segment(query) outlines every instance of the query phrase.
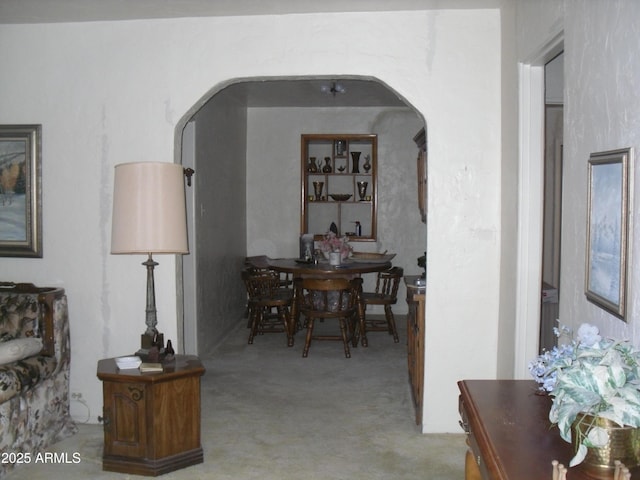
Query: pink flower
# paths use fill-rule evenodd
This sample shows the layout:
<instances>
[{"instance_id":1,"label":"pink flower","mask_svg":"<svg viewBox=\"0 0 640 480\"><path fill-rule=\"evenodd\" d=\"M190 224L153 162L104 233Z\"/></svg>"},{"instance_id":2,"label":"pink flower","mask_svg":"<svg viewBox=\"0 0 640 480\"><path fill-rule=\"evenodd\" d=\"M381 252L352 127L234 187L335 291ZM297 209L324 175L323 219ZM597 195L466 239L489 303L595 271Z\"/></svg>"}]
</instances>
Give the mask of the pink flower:
<instances>
[{"instance_id":1,"label":"pink flower","mask_svg":"<svg viewBox=\"0 0 640 480\"><path fill-rule=\"evenodd\" d=\"M340 252L343 259L348 256L352 249L348 242L348 237L338 237L334 232L328 232L324 237L319 243L319 247L322 252Z\"/></svg>"}]
</instances>

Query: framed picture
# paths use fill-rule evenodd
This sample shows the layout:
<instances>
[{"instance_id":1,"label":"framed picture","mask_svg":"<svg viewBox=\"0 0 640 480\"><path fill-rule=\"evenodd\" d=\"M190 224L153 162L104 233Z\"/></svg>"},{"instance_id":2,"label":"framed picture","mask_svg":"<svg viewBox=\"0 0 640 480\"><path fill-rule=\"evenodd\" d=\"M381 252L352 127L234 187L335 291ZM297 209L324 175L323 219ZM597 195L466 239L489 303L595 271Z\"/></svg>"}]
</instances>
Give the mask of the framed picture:
<instances>
[{"instance_id":1,"label":"framed picture","mask_svg":"<svg viewBox=\"0 0 640 480\"><path fill-rule=\"evenodd\" d=\"M41 212L41 125L0 125L0 256L11 257L42 257Z\"/></svg>"},{"instance_id":2,"label":"framed picture","mask_svg":"<svg viewBox=\"0 0 640 480\"><path fill-rule=\"evenodd\" d=\"M629 199L630 194L629 169L632 162L632 150L629 148L591 154L589 161L586 266L585 289L587 299L604 309L624 320L627 282Z\"/></svg>"}]
</instances>

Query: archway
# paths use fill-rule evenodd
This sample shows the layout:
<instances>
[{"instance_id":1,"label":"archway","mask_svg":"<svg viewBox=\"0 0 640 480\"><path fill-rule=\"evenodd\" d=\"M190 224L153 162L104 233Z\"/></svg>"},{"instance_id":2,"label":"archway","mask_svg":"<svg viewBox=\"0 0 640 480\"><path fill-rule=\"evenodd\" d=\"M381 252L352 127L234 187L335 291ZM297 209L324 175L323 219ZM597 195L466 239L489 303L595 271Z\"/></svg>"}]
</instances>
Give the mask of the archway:
<instances>
[{"instance_id":1,"label":"archway","mask_svg":"<svg viewBox=\"0 0 640 480\"><path fill-rule=\"evenodd\" d=\"M257 238L246 230L256 223L247 212L246 202L252 203L251 194L247 195L247 185L255 175L257 163L268 163L256 155L256 142L261 144L261 155L270 155L280 147L287 162L283 169L289 175L299 164L299 137L293 125L282 125L292 133L277 138L257 131L267 123L282 122L282 116L296 117L295 124L301 124L300 128L320 128L321 122L314 123L305 112L327 119L335 112L334 118L323 126L343 131L345 127L339 118L350 117L352 126L356 123L353 119L367 110L371 116L354 128L391 128L392 124L400 122L396 129L405 128L406 145L401 147L412 152L404 159L411 182L415 182L415 160L417 148L411 139L424 124L422 116L390 87L376 79L367 77L281 77L240 79L225 82L213 88L183 116L176 129L175 159L195 169L190 231L192 254L178 261L179 339L184 351L205 354L220 343L244 312L244 293L238 273L245 255L253 249L260 248L269 255L292 256L292 252L279 250L279 239ZM406 211L416 210L410 223L415 224L416 235L407 235L407 228L387 228L388 242L400 231L403 239L412 238L415 244L406 246L411 253L397 259L411 265L426 248L426 226L420 220L415 195L409 200L399 193L398 201L406 203ZM282 237L288 244L297 243L299 194L294 193L300 172L296 172L277 190L294 189L278 207L287 209L283 219L273 220L282 223ZM347 94L322 92L321 88L334 82L347 85ZM273 181L273 171L261 171L262 181ZM223 212L211 212L224 203L231 205ZM210 248L226 249L226 254L211 252ZM211 159L222 163L211 169ZM205 131L210 132L206 140L202 138ZM206 274L206 270L218 272L214 275ZM203 330L199 324L203 323L208 326ZM403 155L396 151L388 155ZM350 91L358 95L347 96Z\"/></svg>"}]
</instances>

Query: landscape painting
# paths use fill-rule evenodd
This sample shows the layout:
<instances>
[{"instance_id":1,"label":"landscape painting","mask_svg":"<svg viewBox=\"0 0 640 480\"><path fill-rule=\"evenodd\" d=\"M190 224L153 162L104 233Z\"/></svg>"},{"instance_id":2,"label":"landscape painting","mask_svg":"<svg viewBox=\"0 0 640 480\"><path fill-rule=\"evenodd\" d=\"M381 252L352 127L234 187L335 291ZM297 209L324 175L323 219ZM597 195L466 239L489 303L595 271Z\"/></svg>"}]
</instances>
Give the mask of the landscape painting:
<instances>
[{"instance_id":1,"label":"landscape painting","mask_svg":"<svg viewBox=\"0 0 640 480\"><path fill-rule=\"evenodd\" d=\"M589 162L589 183L587 228L586 295L588 299L606 310L623 319L625 314L628 231L628 206L629 190L627 170L631 149L592 153Z\"/></svg>"},{"instance_id":2,"label":"landscape painting","mask_svg":"<svg viewBox=\"0 0 640 480\"><path fill-rule=\"evenodd\" d=\"M42 242L40 233L41 223L40 175L41 157L41 127L37 125L0 125L0 256L33 257L41 257Z\"/></svg>"}]
</instances>

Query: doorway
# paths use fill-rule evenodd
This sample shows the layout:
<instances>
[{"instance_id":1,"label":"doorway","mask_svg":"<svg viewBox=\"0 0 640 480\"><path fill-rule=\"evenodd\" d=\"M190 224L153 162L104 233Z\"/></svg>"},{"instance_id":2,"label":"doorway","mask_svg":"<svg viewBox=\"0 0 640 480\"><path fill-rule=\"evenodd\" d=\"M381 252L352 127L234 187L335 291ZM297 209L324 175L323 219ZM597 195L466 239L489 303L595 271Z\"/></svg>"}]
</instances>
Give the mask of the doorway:
<instances>
[{"instance_id":1,"label":"doorway","mask_svg":"<svg viewBox=\"0 0 640 480\"><path fill-rule=\"evenodd\" d=\"M519 64L519 128L520 134L518 180L518 242L516 292L516 321L514 371L514 378L530 378L527 366L532 358L538 356L540 343L541 297L542 286L543 230L545 134L545 65L564 51L563 31L547 41L547 43L529 59Z\"/></svg>"},{"instance_id":2,"label":"doorway","mask_svg":"<svg viewBox=\"0 0 640 480\"><path fill-rule=\"evenodd\" d=\"M559 304L561 241L563 134L564 58L562 52L545 65L545 149L544 153L543 216L542 273L539 352L550 350L558 343L553 328L558 326Z\"/></svg>"},{"instance_id":3,"label":"doorway","mask_svg":"<svg viewBox=\"0 0 640 480\"><path fill-rule=\"evenodd\" d=\"M179 151L184 165L192 155L194 173L190 217L190 247L193 254L183 258L184 302L195 302L191 314L185 304L183 321L179 328L184 350L206 356L221 344L243 315L246 296L239 274L246 255L263 254L274 257L298 255L299 217L300 133L329 132L359 133L392 128L406 139L404 146L390 145L386 156L409 168L411 179L415 178L415 158L417 151L412 138L424 125L424 119L388 86L373 78L270 78L266 79L241 79L213 89L185 116L181 125L189 126L177 132ZM424 252L426 243L426 228L416 211L414 221L398 226L393 223L405 219L396 215L388 221L387 230L393 235L412 233L406 261L414 265L414 251ZM392 198L385 204L390 207L397 201L416 209L414 196L396 183ZM348 93L333 92L331 86L335 83ZM386 240L396 246L400 242L394 237Z\"/></svg>"}]
</instances>

